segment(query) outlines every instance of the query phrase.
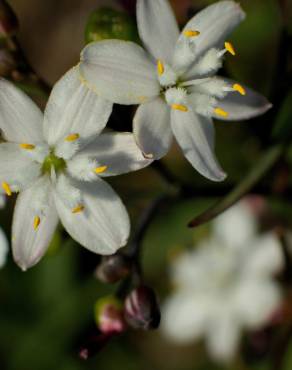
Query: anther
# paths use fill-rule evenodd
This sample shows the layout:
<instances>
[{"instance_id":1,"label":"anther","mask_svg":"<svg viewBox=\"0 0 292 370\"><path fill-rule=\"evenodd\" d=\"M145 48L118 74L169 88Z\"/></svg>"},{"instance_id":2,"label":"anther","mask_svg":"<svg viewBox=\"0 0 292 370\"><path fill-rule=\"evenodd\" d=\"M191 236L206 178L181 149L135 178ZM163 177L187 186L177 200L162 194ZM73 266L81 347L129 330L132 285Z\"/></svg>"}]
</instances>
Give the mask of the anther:
<instances>
[{"instance_id":1,"label":"anther","mask_svg":"<svg viewBox=\"0 0 292 370\"><path fill-rule=\"evenodd\" d=\"M37 230L39 226L41 221L39 216L36 216L34 219L33 226L35 231L36 230Z\"/></svg>"},{"instance_id":2,"label":"anther","mask_svg":"<svg viewBox=\"0 0 292 370\"><path fill-rule=\"evenodd\" d=\"M235 56L236 54L235 50L233 46L230 42L225 42L225 48L231 55Z\"/></svg>"},{"instance_id":3,"label":"anther","mask_svg":"<svg viewBox=\"0 0 292 370\"><path fill-rule=\"evenodd\" d=\"M10 187L8 183L6 182L2 182L2 187L4 190L7 196L11 196L12 194L11 188Z\"/></svg>"},{"instance_id":4,"label":"anther","mask_svg":"<svg viewBox=\"0 0 292 370\"><path fill-rule=\"evenodd\" d=\"M229 113L223 110L222 108L218 107L214 109L214 113L220 116L224 117L228 117Z\"/></svg>"},{"instance_id":5,"label":"anther","mask_svg":"<svg viewBox=\"0 0 292 370\"><path fill-rule=\"evenodd\" d=\"M187 106L179 104L172 104L171 107L172 109L177 110L184 112L188 112L188 110Z\"/></svg>"},{"instance_id":6,"label":"anther","mask_svg":"<svg viewBox=\"0 0 292 370\"><path fill-rule=\"evenodd\" d=\"M164 65L161 60L158 60L157 63L157 71L159 76L160 76L164 73L165 67L164 69Z\"/></svg>"},{"instance_id":7,"label":"anther","mask_svg":"<svg viewBox=\"0 0 292 370\"><path fill-rule=\"evenodd\" d=\"M196 30L187 30L183 32L183 35L186 37L190 38L192 37L196 37L200 35L200 32Z\"/></svg>"},{"instance_id":8,"label":"anther","mask_svg":"<svg viewBox=\"0 0 292 370\"><path fill-rule=\"evenodd\" d=\"M69 142L73 142L79 139L80 135L79 137L79 134L75 133L77 134L71 134L66 137L65 141Z\"/></svg>"},{"instance_id":9,"label":"anther","mask_svg":"<svg viewBox=\"0 0 292 370\"><path fill-rule=\"evenodd\" d=\"M20 146L19 147L26 150L33 150L35 149L35 145L32 144L22 143L18 145Z\"/></svg>"},{"instance_id":10,"label":"anther","mask_svg":"<svg viewBox=\"0 0 292 370\"><path fill-rule=\"evenodd\" d=\"M105 172L107 170L108 166L102 166L95 168L94 171L96 174L101 174Z\"/></svg>"},{"instance_id":11,"label":"anther","mask_svg":"<svg viewBox=\"0 0 292 370\"><path fill-rule=\"evenodd\" d=\"M80 205L78 206L73 209L72 208L72 213L75 214L83 212L85 207L82 205Z\"/></svg>"},{"instance_id":12,"label":"anther","mask_svg":"<svg viewBox=\"0 0 292 370\"><path fill-rule=\"evenodd\" d=\"M237 84L235 84L232 86L234 90L238 92L242 95L244 95L242 96L246 95L246 91L242 85L235 83Z\"/></svg>"}]
</instances>

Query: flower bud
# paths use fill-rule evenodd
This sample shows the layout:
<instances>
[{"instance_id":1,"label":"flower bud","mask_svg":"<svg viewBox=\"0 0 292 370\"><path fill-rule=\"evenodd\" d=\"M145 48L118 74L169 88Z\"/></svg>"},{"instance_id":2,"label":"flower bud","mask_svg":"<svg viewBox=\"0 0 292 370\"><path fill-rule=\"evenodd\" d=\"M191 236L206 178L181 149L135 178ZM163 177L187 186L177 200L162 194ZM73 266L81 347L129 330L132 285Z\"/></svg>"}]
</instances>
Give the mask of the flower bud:
<instances>
[{"instance_id":1,"label":"flower bud","mask_svg":"<svg viewBox=\"0 0 292 370\"><path fill-rule=\"evenodd\" d=\"M6 38L12 36L18 29L18 21L13 11L6 1L0 1L0 39Z\"/></svg>"},{"instance_id":2,"label":"flower bud","mask_svg":"<svg viewBox=\"0 0 292 370\"><path fill-rule=\"evenodd\" d=\"M129 41L138 41L137 31L135 23L131 17L127 14L113 9L104 7L105 8L100 8L92 13L89 18L86 26L85 33L85 39L86 43L108 39L119 39Z\"/></svg>"},{"instance_id":3,"label":"flower bud","mask_svg":"<svg viewBox=\"0 0 292 370\"><path fill-rule=\"evenodd\" d=\"M107 256L103 257L101 262L97 268L95 272L95 276L101 281L105 283L114 283L119 281L125 278L129 274L131 267L131 262L129 258L120 254L115 254L117 255Z\"/></svg>"},{"instance_id":4,"label":"flower bud","mask_svg":"<svg viewBox=\"0 0 292 370\"><path fill-rule=\"evenodd\" d=\"M127 327L123 314L123 308L121 302L113 296L108 296L110 297L105 297L97 301L94 308L95 320L99 330L104 334L111 335L119 334L125 331Z\"/></svg>"},{"instance_id":5,"label":"flower bud","mask_svg":"<svg viewBox=\"0 0 292 370\"><path fill-rule=\"evenodd\" d=\"M127 297L125 301L125 318L129 325L136 329L142 329L146 330L155 329L159 326L161 317L160 310L157 298L155 292L150 288L146 286L141 285L132 291Z\"/></svg>"}]
</instances>

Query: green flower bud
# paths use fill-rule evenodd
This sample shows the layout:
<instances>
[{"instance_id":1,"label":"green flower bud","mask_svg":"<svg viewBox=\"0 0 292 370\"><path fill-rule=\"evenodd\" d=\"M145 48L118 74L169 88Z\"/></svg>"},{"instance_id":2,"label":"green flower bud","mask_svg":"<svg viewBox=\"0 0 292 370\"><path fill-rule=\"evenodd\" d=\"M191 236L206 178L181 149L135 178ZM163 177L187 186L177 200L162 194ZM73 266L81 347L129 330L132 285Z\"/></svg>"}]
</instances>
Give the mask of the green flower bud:
<instances>
[{"instance_id":1,"label":"green flower bud","mask_svg":"<svg viewBox=\"0 0 292 370\"><path fill-rule=\"evenodd\" d=\"M137 42L138 38L137 29L134 21L128 14L109 8L103 7L105 8L100 8L92 13L89 18L86 26L85 33L85 42L88 43L95 41L100 41L106 39L118 39Z\"/></svg>"}]
</instances>

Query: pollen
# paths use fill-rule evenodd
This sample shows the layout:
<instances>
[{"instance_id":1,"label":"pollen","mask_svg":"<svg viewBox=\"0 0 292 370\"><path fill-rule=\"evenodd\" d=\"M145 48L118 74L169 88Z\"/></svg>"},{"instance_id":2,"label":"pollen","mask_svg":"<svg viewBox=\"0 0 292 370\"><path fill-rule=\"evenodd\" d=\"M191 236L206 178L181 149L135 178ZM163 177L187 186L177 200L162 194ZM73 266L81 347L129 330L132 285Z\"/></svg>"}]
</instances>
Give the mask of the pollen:
<instances>
[{"instance_id":1,"label":"pollen","mask_svg":"<svg viewBox=\"0 0 292 370\"><path fill-rule=\"evenodd\" d=\"M95 168L94 171L96 174L101 174L105 172L107 170L108 166L102 166Z\"/></svg>"},{"instance_id":2,"label":"pollen","mask_svg":"<svg viewBox=\"0 0 292 370\"><path fill-rule=\"evenodd\" d=\"M187 106L179 104L172 104L171 107L172 109L177 110L184 112L188 112L188 110Z\"/></svg>"},{"instance_id":3,"label":"pollen","mask_svg":"<svg viewBox=\"0 0 292 370\"><path fill-rule=\"evenodd\" d=\"M83 205L80 205L76 206L73 210L72 208L72 213L75 214L83 212L85 207Z\"/></svg>"},{"instance_id":4,"label":"pollen","mask_svg":"<svg viewBox=\"0 0 292 370\"><path fill-rule=\"evenodd\" d=\"M80 135L79 137L79 134L75 133L77 134L71 134L66 137L65 141L69 142L73 142L79 139Z\"/></svg>"},{"instance_id":5,"label":"pollen","mask_svg":"<svg viewBox=\"0 0 292 370\"><path fill-rule=\"evenodd\" d=\"M231 55L235 56L236 54L235 50L233 46L230 42L225 42L225 48Z\"/></svg>"},{"instance_id":6,"label":"pollen","mask_svg":"<svg viewBox=\"0 0 292 370\"><path fill-rule=\"evenodd\" d=\"M246 91L242 85L235 83L237 84L235 84L232 86L234 90L238 92L242 95L244 95L242 96L246 95Z\"/></svg>"},{"instance_id":7,"label":"pollen","mask_svg":"<svg viewBox=\"0 0 292 370\"><path fill-rule=\"evenodd\" d=\"M36 216L34 219L33 226L34 230L37 230L40 224L41 220L39 216Z\"/></svg>"},{"instance_id":8,"label":"pollen","mask_svg":"<svg viewBox=\"0 0 292 370\"><path fill-rule=\"evenodd\" d=\"M196 37L200 35L200 32L196 30L185 30L183 33L185 37L191 38L192 37Z\"/></svg>"},{"instance_id":9,"label":"pollen","mask_svg":"<svg viewBox=\"0 0 292 370\"><path fill-rule=\"evenodd\" d=\"M219 107L214 109L214 113L222 117L228 117L229 113L222 109L222 108Z\"/></svg>"},{"instance_id":10,"label":"pollen","mask_svg":"<svg viewBox=\"0 0 292 370\"><path fill-rule=\"evenodd\" d=\"M165 70L164 65L161 60L158 60L157 63L157 71L159 76L161 76L164 72Z\"/></svg>"},{"instance_id":11,"label":"pollen","mask_svg":"<svg viewBox=\"0 0 292 370\"><path fill-rule=\"evenodd\" d=\"M35 149L35 145L32 144L22 143L18 145L20 146L19 147L26 150L33 150Z\"/></svg>"},{"instance_id":12,"label":"pollen","mask_svg":"<svg viewBox=\"0 0 292 370\"><path fill-rule=\"evenodd\" d=\"M2 187L4 190L7 196L11 196L12 194L11 188L10 187L8 183L6 182L2 182Z\"/></svg>"}]
</instances>

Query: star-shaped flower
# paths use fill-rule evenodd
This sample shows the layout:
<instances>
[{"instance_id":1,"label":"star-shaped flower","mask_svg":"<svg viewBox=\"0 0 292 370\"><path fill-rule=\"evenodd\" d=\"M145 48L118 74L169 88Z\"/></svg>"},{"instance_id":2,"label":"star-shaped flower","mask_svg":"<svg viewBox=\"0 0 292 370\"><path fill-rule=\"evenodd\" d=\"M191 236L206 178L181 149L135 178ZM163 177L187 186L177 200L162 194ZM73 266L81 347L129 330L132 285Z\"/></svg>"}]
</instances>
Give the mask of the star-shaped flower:
<instances>
[{"instance_id":1,"label":"star-shaped flower","mask_svg":"<svg viewBox=\"0 0 292 370\"><path fill-rule=\"evenodd\" d=\"M212 235L209 239L203 240L197 248L181 255L175 260L171 270L171 274L175 289L174 293L169 297L165 304L162 316L162 328L165 335L174 341L184 344L195 340L201 337L205 337L207 346L211 355L215 360L222 361L232 360L238 346L241 332L244 328L257 330L270 319L281 303L281 294L280 289L273 277L283 266L283 259L280 243L272 233L259 235L256 231L256 221L248 203L243 201L222 215L214 222Z\"/></svg>"},{"instance_id":2,"label":"star-shaped flower","mask_svg":"<svg viewBox=\"0 0 292 370\"><path fill-rule=\"evenodd\" d=\"M7 195L20 191L14 213L12 232L12 248L15 261L24 270L36 264L44 254L47 248L60 218L67 232L79 243L93 252L103 254L111 254L127 243L130 227L128 214L121 200L113 190L102 178L136 170L150 164L142 155L131 133L106 133L98 136L104 128L112 111L112 103L100 98L80 82L76 68L67 73L55 86L49 99L44 115L29 98L8 81L0 80L0 127L7 142L0 144L0 184Z\"/></svg>"},{"instance_id":3,"label":"star-shaped flower","mask_svg":"<svg viewBox=\"0 0 292 370\"><path fill-rule=\"evenodd\" d=\"M141 104L134 119L134 136L145 157L158 159L165 155L169 149L174 135L189 162L204 176L215 181L221 181L226 177L214 156L214 130L212 118L228 120L245 120L266 112L272 106L265 98L253 91L233 81L214 76L222 65L225 53L236 54L231 42L226 41L229 34L246 16L238 4L232 1L223 1L210 6L199 13L189 21L180 34L177 23L167 0L137 0L137 20L140 37L143 42L147 52L134 43L115 40L109 40L90 44L83 51L81 57L80 72L83 78L90 82L101 95L115 103L124 104Z\"/></svg>"}]
</instances>

